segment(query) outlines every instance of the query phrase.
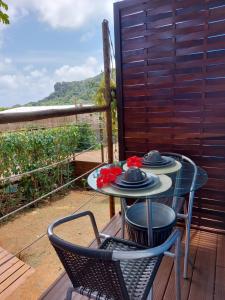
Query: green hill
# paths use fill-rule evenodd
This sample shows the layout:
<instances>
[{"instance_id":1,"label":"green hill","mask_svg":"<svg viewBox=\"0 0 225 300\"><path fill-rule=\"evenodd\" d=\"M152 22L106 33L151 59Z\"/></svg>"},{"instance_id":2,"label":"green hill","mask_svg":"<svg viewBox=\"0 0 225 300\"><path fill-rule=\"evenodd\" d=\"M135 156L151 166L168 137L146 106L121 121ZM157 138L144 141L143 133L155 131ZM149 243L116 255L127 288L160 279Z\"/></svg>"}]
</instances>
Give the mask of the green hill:
<instances>
[{"instance_id":1,"label":"green hill","mask_svg":"<svg viewBox=\"0 0 225 300\"><path fill-rule=\"evenodd\" d=\"M47 97L39 101L35 102L31 102L27 103L27 106L55 105L74 104L80 104L91 103L93 102L93 98L99 86L99 84L104 74L102 73L92 78L89 78L85 80L69 82L57 82L54 86L54 92Z\"/></svg>"}]
</instances>

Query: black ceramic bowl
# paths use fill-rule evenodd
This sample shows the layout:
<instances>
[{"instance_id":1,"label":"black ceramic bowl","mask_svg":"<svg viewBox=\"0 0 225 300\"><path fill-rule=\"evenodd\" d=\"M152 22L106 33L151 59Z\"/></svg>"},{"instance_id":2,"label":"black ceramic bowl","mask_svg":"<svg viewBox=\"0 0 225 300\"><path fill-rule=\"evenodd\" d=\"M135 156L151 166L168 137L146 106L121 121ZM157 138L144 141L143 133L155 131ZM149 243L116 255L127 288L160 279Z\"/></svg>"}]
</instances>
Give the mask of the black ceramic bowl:
<instances>
[{"instance_id":1,"label":"black ceramic bowl","mask_svg":"<svg viewBox=\"0 0 225 300\"><path fill-rule=\"evenodd\" d=\"M147 176L147 174L138 168L136 167L130 167L124 174L124 178L123 178L125 182L130 183L137 183L145 181L145 180Z\"/></svg>"}]
</instances>

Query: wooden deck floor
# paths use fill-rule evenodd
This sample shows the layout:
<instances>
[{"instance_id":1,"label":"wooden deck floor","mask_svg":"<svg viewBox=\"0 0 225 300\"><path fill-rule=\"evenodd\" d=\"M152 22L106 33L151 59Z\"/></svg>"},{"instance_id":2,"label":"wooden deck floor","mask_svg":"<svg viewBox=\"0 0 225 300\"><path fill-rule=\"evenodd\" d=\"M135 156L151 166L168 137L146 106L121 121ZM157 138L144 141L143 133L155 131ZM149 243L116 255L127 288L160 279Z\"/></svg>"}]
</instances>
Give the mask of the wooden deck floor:
<instances>
[{"instance_id":1,"label":"wooden deck floor","mask_svg":"<svg viewBox=\"0 0 225 300\"><path fill-rule=\"evenodd\" d=\"M0 299L2 300L6 298L20 285L34 272L34 269L29 266L19 259L0 247Z\"/></svg>"},{"instance_id":2,"label":"wooden deck floor","mask_svg":"<svg viewBox=\"0 0 225 300\"><path fill-rule=\"evenodd\" d=\"M192 230L191 239L191 259L195 267L189 269L189 280L182 280L182 300L208 300L212 299L217 300L221 300L225 299L225 236L202 231ZM174 280L173 263L172 259L168 257L164 257L154 283L154 300L174 300L175 298ZM40 298L42 300L61 300L65 299L66 290L71 284L66 274L64 273L59 278ZM120 218L117 214L105 228L103 232L113 235L118 235L120 232ZM78 295L74 295L73 300L84 300L88 298ZM91 247L96 246L95 242L92 242Z\"/></svg>"}]
</instances>

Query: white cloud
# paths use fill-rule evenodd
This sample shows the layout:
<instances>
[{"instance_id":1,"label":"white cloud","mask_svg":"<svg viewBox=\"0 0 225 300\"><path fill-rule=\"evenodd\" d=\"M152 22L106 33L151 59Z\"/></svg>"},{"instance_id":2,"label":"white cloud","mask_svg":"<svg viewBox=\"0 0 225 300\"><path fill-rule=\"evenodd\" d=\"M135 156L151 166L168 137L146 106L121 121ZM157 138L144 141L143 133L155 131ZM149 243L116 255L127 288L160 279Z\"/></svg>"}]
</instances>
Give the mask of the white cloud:
<instances>
[{"instance_id":1,"label":"white cloud","mask_svg":"<svg viewBox=\"0 0 225 300\"><path fill-rule=\"evenodd\" d=\"M1 76L0 75L0 80L1 84L0 85L2 89L6 88L7 89L14 89L18 87L17 80L18 79L16 75L6 74Z\"/></svg>"},{"instance_id":2,"label":"white cloud","mask_svg":"<svg viewBox=\"0 0 225 300\"><path fill-rule=\"evenodd\" d=\"M77 29L87 25L92 26L96 20L100 20L104 18L111 18L113 9L112 4L115 1L111 0L46 0L19 0L15 1L11 0L9 2L9 14L12 20L16 20L26 15L30 12L35 12L38 16L41 21L48 23L51 27L56 28L66 28Z\"/></svg>"},{"instance_id":3,"label":"white cloud","mask_svg":"<svg viewBox=\"0 0 225 300\"><path fill-rule=\"evenodd\" d=\"M95 32L93 31L88 31L82 35L80 39L81 42L87 42L92 39L95 35Z\"/></svg>"},{"instance_id":4,"label":"white cloud","mask_svg":"<svg viewBox=\"0 0 225 300\"><path fill-rule=\"evenodd\" d=\"M7 57L4 59L4 62L7 64L11 64L12 63L12 59Z\"/></svg>"},{"instance_id":5,"label":"white cloud","mask_svg":"<svg viewBox=\"0 0 225 300\"><path fill-rule=\"evenodd\" d=\"M30 71L35 68L34 67L32 64L31 64L27 65L22 69L25 71Z\"/></svg>"},{"instance_id":6,"label":"white cloud","mask_svg":"<svg viewBox=\"0 0 225 300\"><path fill-rule=\"evenodd\" d=\"M0 49L1 49L4 43L4 28L6 27L0 27Z\"/></svg>"},{"instance_id":7,"label":"white cloud","mask_svg":"<svg viewBox=\"0 0 225 300\"><path fill-rule=\"evenodd\" d=\"M12 69L13 65L12 67L12 60L10 58L6 57L1 57L0 55L0 71L1 73L5 73Z\"/></svg>"},{"instance_id":8,"label":"white cloud","mask_svg":"<svg viewBox=\"0 0 225 300\"><path fill-rule=\"evenodd\" d=\"M95 57L88 57L85 62L78 65L64 65L52 71L49 71L44 68L36 69L31 65L27 65L23 68L18 69L14 64L13 70L11 65L13 65L10 58L1 58L0 61L4 62L0 77L0 106L11 106L17 104L23 104L32 101L37 101L49 95L53 91L53 87L56 82L82 80L96 75L102 70L102 66Z\"/></svg>"},{"instance_id":9,"label":"white cloud","mask_svg":"<svg viewBox=\"0 0 225 300\"><path fill-rule=\"evenodd\" d=\"M55 71L56 78L60 81L66 81L81 80L90 77L92 77L101 71L102 67L94 57L89 57L84 64L74 66L64 65L56 70Z\"/></svg>"},{"instance_id":10,"label":"white cloud","mask_svg":"<svg viewBox=\"0 0 225 300\"><path fill-rule=\"evenodd\" d=\"M45 75L47 71L45 68L40 69L42 70L34 70L30 72L31 77L36 78L40 78L44 76L45 76Z\"/></svg>"}]
</instances>

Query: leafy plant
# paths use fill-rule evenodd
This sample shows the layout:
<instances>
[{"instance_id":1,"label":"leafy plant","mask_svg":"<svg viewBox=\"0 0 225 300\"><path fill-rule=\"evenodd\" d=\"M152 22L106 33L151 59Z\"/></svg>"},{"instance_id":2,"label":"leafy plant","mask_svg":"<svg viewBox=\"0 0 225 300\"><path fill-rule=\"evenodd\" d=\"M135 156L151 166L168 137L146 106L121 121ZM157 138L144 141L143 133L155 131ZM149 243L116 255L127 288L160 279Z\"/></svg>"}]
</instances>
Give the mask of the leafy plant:
<instances>
[{"instance_id":1,"label":"leafy plant","mask_svg":"<svg viewBox=\"0 0 225 300\"><path fill-rule=\"evenodd\" d=\"M1 0L0 1L0 22L4 23L2 24L7 24L11 23L9 21L9 16L1 10L7 11L8 9L8 5L4 2Z\"/></svg>"},{"instance_id":2,"label":"leafy plant","mask_svg":"<svg viewBox=\"0 0 225 300\"><path fill-rule=\"evenodd\" d=\"M31 201L53 190L71 180L73 172L73 168L70 163L72 159L72 154L89 148L95 141L94 135L89 125L85 124L75 125L59 128L34 130L29 130L21 132L7 133L0 135L0 214L3 215L7 212L23 204ZM16 182L8 181L3 179L13 175L20 174L54 164L54 165L49 168L27 175L22 176ZM55 163L62 161L59 165Z\"/></svg>"},{"instance_id":3,"label":"leafy plant","mask_svg":"<svg viewBox=\"0 0 225 300\"><path fill-rule=\"evenodd\" d=\"M117 113L116 94L116 84L114 80L112 78L110 83L111 89L111 102L112 120L112 125L113 133L114 137L117 137ZM105 85L104 78L102 78L101 83L100 81L99 87L93 99L94 99L94 102L98 105L105 105L105 96L104 98L105 90ZM102 116L103 118L103 115Z\"/></svg>"}]
</instances>

